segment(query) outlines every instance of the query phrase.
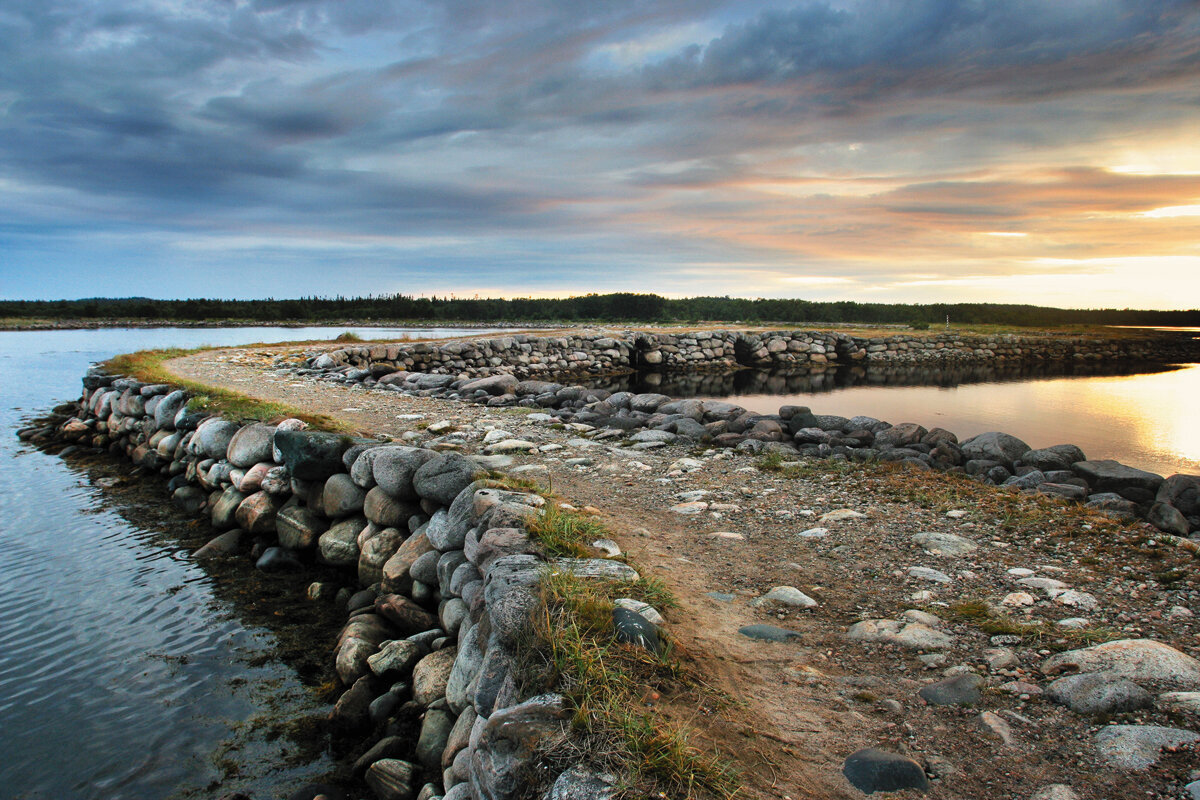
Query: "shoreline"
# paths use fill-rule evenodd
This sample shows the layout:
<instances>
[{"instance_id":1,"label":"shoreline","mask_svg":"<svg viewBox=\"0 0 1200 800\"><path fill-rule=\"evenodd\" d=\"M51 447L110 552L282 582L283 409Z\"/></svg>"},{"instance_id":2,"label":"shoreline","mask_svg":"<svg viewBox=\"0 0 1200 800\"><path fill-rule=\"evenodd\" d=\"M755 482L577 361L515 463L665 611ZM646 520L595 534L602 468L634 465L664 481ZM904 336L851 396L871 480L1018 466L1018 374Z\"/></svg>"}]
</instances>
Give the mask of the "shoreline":
<instances>
[{"instance_id":1,"label":"shoreline","mask_svg":"<svg viewBox=\"0 0 1200 800\"><path fill-rule=\"evenodd\" d=\"M1076 739L1102 732L1034 692L988 694L983 715L910 699L915 688L968 652L989 643L986 630L1013 616L1006 635L1062 649L1082 642L1052 620L1075 609L1112 623L1111 634L1149 635L1195 651L1191 617L1147 617L1158 593L1178 590L1145 588L1117 612L1107 602L1129 594L1104 577L1103 564L1078 560L1104 541L1127 564L1151 563L1164 576L1177 566L1184 575L1160 586L1186 587L1183 610L1197 601L1187 554L1149 547L1142 523L1122 523L1046 500L966 485L953 478L905 468L803 461L796 467L772 463L764 455L723 450L701 453L677 441L635 451L625 434L605 437L603 428L559 430L536 409L495 407L310 381L287 391L298 404L358 422L359 427L409 444L446 445L470 453L508 440L487 437L502 429L534 447L508 445L507 455L520 475L545 476L567 500L594 503L622 546L679 587L684 608L668 616L670 634L719 679L721 687L749 701L751 713L718 712L715 722L752 727L754 747L770 749L772 762L793 764L797 781L816 780L821 797L855 796L837 772L854 743L915 753L934 790L973 792L999 781L1018 796L1032 796L1038 758L1030 743L1056 754L1057 774L1086 794L1084 777L1095 771L1110 791L1141 789L1121 769L1096 763L1096 755L1074 753ZM1010 677L1024 689L1051 679L1040 652L1010 645L1015 660L965 657L993 690ZM999 568L1026 569L1025 548L1046 564L1031 571L1058 575L1080 588L1057 592L1028 586L1028 606L989 600L982 611L961 599L1021 588ZM800 645L755 643L733 623L757 620L785 624L801 633ZM262 395L264 370L233 359L219 369L224 385ZM1007 765L1003 776L963 757L982 743L1001 752L1022 752L1036 764ZM814 609L761 600L776 585L795 584L818 598ZM949 638L944 648L932 637L915 650L892 639L922 626ZM967 553L951 554L955 538L983 547L994 536L986 563ZM1169 756L1153 780L1179 786L1181 772ZM1011 510L992 518L992 502L1029 514L1029 522L1001 522ZM873 576L862 586L839 586L845 568ZM952 537L912 544L922 527ZM880 565L917 562L904 576L890 575ZM754 774L752 796L773 796ZM1148 711L1118 713L1137 727ZM727 559L737 551L734 563L758 566L729 573ZM1044 540L1052 522L1060 519L1063 533ZM800 718L822 734L794 732ZM918 733L932 724L940 746ZM812 796L813 786L794 785L795 796ZM184 363L215 361L211 353L191 356ZM756 763L750 749L740 748L738 761ZM909 735L889 735L899 718ZM925 576L944 568L948 583ZM879 638L854 639L856 628ZM909 612L939 615L919 622ZM781 564L780 550L798 562ZM838 652L836 666L821 653ZM709 598L714 588L730 599ZM900 618L893 632L884 622ZM849 547L851 562L837 551ZM1040 618L1049 626L1029 629ZM1030 729L1030 714L1042 721Z\"/></svg>"}]
</instances>

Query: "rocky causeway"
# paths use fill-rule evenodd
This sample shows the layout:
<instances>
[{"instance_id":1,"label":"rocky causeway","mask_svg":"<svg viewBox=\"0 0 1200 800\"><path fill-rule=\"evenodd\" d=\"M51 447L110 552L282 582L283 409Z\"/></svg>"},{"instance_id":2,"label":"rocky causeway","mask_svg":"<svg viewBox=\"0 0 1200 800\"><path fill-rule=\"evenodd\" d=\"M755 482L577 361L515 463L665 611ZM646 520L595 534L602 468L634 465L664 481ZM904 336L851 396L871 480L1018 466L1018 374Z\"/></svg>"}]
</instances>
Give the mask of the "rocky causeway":
<instances>
[{"instance_id":1,"label":"rocky causeway","mask_svg":"<svg viewBox=\"0 0 1200 800\"><path fill-rule=\"evenodd\" d=\"M549 370L534 378L496 369L512 363L467 340L451 355L497 363L436 372L383 345L320 352L248 347L198 353L167 365L179 377L328 415L362 432L363 442L304 431L298 420L269 425L189 417L183 393L108 376L91 378L80 409L23 437L117 449L147 469L175 473L173 500L223 531L198 557L253 549L261 569L300 570L306 558L346 567L344 585L312 586L296 602L340 602L349 615L335 659L342 690L330 723L370 740L356 767L377 797L517 797L513 752L537 749L511 732L556 736L569 713L559 695L524 696L504 683L504 608L523 603L544 564L521 530L547 504L541 495L478 484L485 469L552 491L552 504L601 520L612 534L585 559L551 561L549 567L604 579L628 578L623 558L667 582L680 602L676 609L622 604L630 646L655 647L660 632L724 700L684 704L646 693L647 710L695 726L697 743L721 749L740 772L743 794L753 797L855 797L892 790L940 798L1200 797L1200 633L1195 562L1199 477L1151 475L1062 446L1035 451L999 431L961 442L949 431L787 408L776 415L746 415L730 404L591 390ZM546 797L611 795L612 777L582 768L545 779ZM759 336L766 357L799 353L791 333L782 348ZM662 341L633 337L627 352L663 352ZM729 356L735 364L760 352L735 338ZM620 338L601 332L591 342L621 356ZM841 346L842 356L907 351ZM500 350L528 354L518 334Z\"/></svg>"}]
</instances>

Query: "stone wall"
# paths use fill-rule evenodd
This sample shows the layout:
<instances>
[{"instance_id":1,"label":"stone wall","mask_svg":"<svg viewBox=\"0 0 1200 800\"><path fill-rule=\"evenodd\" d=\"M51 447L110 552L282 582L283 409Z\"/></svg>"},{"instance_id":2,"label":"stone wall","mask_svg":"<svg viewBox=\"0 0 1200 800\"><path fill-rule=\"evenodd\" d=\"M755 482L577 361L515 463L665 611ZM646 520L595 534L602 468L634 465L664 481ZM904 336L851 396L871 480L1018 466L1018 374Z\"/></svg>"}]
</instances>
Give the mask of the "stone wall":
<instances>
[{"instance_id":1,"label":"stone wall","mask_svg":"<svg viewBox=\"0 0 1200 800\"><path fill-rule=\"evenodd\" d=\"M377 796L386 800L445 798L505 800L525 789L522 777L541 737L568 735L570 710L560 695L524 696L517 681L517 642L526 636L540 603L536 587L547 568L599 579L637 580L637 573L622 562L603 559L547 559L524 528L546 502L539 495L495 489L478 462L462 455L305 430L302 421L244 424L188 410L186 392L96 373L85 378L85 390L72 415L49 430L22 433L35 443L49 435L75 445L106 449L166 478L173 501L186 512L206 516L220 533L194 555L198 558L249 555L263 572L304 574L314 564L341 569L343 580L311 583L306 601L341 603L349 616L336 645L335 669L343 690L330 716L331 731L363 754L353 767ZM557 778L556 798L582 785L606 797L607 783L587 771L571 770Z\"/></svg>"},{"instance_id":2,"label":"stone wall","mask_svg":"<svg viewBox=\"0 0 1200 800\"><path fill-rule=\"evenodd\" d=\"M1059 361L1163 361L1200 358L1200 346L1188 336L1173 334L1119 338L1088 336L977 336L948 332L929 336L905 335L864 338L843 333L794 330L747 332L721 330L680 333L592 332L545 336L520 334L436 343L365 344L310 355L306 366L317 371L364 370L379 375L400 371L479 377L503 372L522 378L579 376L618 373L638 369L727 370L747 366L781 370L823 368L833 365L860 362L875 364L954 364Z\"/></svg>"}]
</instances>

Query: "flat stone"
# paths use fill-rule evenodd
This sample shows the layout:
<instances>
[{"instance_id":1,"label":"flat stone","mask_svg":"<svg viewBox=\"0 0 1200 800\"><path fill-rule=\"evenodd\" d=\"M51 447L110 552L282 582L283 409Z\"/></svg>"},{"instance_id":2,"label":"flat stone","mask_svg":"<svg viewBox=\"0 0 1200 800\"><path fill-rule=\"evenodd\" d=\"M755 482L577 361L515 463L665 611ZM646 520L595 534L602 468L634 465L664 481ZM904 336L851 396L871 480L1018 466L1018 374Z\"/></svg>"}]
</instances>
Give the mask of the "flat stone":
<instances>
[{"instance_id":1,"label":"flat stone","mask_svg":"<svg viewBox=\"0 0 1200 800\"><path fill-rule=\"evenodd\" d=\"M922 766L914 760L906 756L874 748L866 748L855 752L846 759L843 766L843 774L854 787L866 794L872 794L876 792L890 792L912 789L927 793L929 786L928 779Z\"/></svg>"},{"instance_id":2,"label":"flat stone","mask_svg":"<svg viewBox=\"0 0 1200 800\"><path fill-rule=\"evenodd\" d=\"M1052 784L1039 788L1030 798L1030 800L1080 800L1079 796L1071 787L1064 784Z\"/></svg>"},{"instance_id":3,"label":"flat stone","mask_svg":"<svg viewBox=\"0 0 1200 800\"><path fill-rule=\"evenodd\" d=\"M1109 672L1139 684L1180 691L1200 691L1200 661L1160 642L1142 639L1130 639L1110 642L1058 654L1046 660L1041 668L1044 673L1050 675L1066 672Z\"/></svg>"},{"instance_id":4,"label":"flat stone","mask_svg":"<svg viewBox=\"0 0 1200 800\"><path fill-rule=\"evenodd\" d=\"M379 800L411 800L414 793L413 782L418 769L416 765L398 759L386 758L373 762L366 772L365 779L368 786Z\"/></svg>"},{"instance_id":5,"label":"flat stone","mask_svg":"<svg viewBox=\"0 0 1200 800\"><path fill-rule=\"evenodd\" d=\"M757 607L773 603L800 608L812 608L818 605L817 601L795 587L787 586L778 586L771 589L767 593L753 601L751 605Z\"/></svg>"},{"instance_id":6,"label":"flat stone","mask_svg":"<svg viewBox=\"0 0 1200 800\"><path fill-rule=\"evenodd\" d=\"M413 668L413 700L427 707L440 698L445 697L447 685L457 654L456 647L445 647L423 657Z\"/></svg>"},{"instance_id":7,"label":"flat stone","mask_svg":"<svg viewBox=\"0 0 1200 800\"><path fill-rule=\"evenodd\" d=\"M910 567L907 574L911 577L922 579L944 584L951 583L953 579L948 575L938 570L925 567Z\"/></svg>"},{"instance_id":8,"label":"flat stone","mask_svg":"<svg viewBox=\"0 0 1200 800\"><path fill-rule=\"evenodd\" d=\"M982 694L980 690L984 680L979 676L972 673L965 673L930 684L922 688L919 692L920 697L932 705L976 705L982 701Z\"/></svg>"},{"instance_id":9,"label":"flat stone","mask_svg":"<svg viewBox=\"0 0 1200 800\"><path fill-rule=\"evenodd\" d=\"M948 634L933 629L921 623L911 622L904 624L893 620L875 619L861 621L851 626L846 635L851 640L894 644L912 649L941 650L953 646L953 640Z\"/></svg>"},{"instance_id":10,"label":"flat stone","mask_svg":"<svg viewBox=\"0 0 1200 800\"><path fill-rule=\"evenodd\" d=\"M866 514L852 509L844 508L830 511L821 515L818 519L818 523L825 524L849 520L866 518Z\"/></svg>"},{"instance_id":11,"label":"flat stone","mask_svg":"<svg viewBox=\"0 0 1200 800\"><path fill-rule=\"evenodd\" d=\"M340 434L320 432L287 430L280 428L273 435L273 447L280 457L279 459L293 477L302 480L319 481L344 470L342 455L354 442L351 438Z\"/></svg>"},{"instance_id":12,"label":"flat stone","mask_svg":"<svg viewBox=\"0 0 1200 800\"><path fill-rule=\"evenodd\" d=\"M1150 693L1133 682L1111 673L1100 672L1074 674L1057 679L1047 687L1046 694L1051 700L1067 706L1076 713L1086 715L1116 714L1153 706L1153 698Z\"/></svg>"},{"instance_id":13,"label":"flat stone","mask_svg":"<svg viewBox=\"0 0 1200 800\"><path fill-rule=\"evenodd\" d=\"M654 607L647 603L635 599L627 598L621 598L613 601L615 606L622 607L639 614L654 625L664 625L665 621L661 615Z\"/></svg>"},{"instance_id":14,"label":"flat stone","mask_svg":"<svg viewBox=\"0 0 1200 800\"><path fill-rule=\"evenodd\" d=\"M961 557L969 554L977 550L977 545L969 540L953 534L934 532L923 532L912 535L912 541L935 555L950 557Z\"/></svg>"},{"instance_id":15,"label":"flat stone","mask_svg":"<svg viewBox=\"0 0 1200 800\"><path fill-rule=\"evenodd\" d=\"M1192 731L1160 726L1110 725L1101 729L1093 738L1099 757L1109 766L1120 769L1135 771L1147 769L1159 760L1163 747L1175 747L1200 741L1200 735Z\"/></svg>"},{"instance_id":16,"label":"flat stone","mask_svg":"<svg viewBox=\"0 0 1200 800\"><path fill-rule=\"evenodd\" d=\"M800 633L783 628L765 624L752 624L739 628L739 633L752 639L774 642L782 642L802 638Z\"/></svg>"},{"instance_id":17,"label":"flat stone","mask_svg":"<svg viewBox=\"0 0 1200 800\"><path fill-rule=\"evenodd\" d=\"M1200 692L1166 692L1158 696L1157 705L1164 710L1195 715L1200 715Z\"/></svg>"},{"instance_id":18,"label":"flat stone","mask_svg":"<svg viewBox=\"0 0 1200 800\"><path fill-rule=\"evenodd\" d=\"M796 534L797 537L804 539L816 539L825 538L829 533L829 529L824 527L816 527L804 530Z\"/></svg>"},{"instance_id":19,"label":"flat stone","mask_svg":"<svg viewBox=\"0 0 1200 800\"><path fill-rule=\"evenodd\" d=\"M1147 493L1148 499L1154 497L1164 480L1162 476L1123 465L1113 460L1089 460L1073 464L1071 469L1077 475L1085 480L1094 492L1113 492L1128 497L1127 492L1131 489Z\"/></svg>"},{"instance_id":20,"label":"flat stone","mask_svg":"<svg viewBox=\"0 0 1200 800\"><path fill-rule=\"evenodd\" d=\"M1026 443L1014 436L1000 432L986 432L970 438L960 443L960 448L963 454L964 460L991 460L999 462L1009 467L1031 449Z\"/></svg>"}]
</instances>

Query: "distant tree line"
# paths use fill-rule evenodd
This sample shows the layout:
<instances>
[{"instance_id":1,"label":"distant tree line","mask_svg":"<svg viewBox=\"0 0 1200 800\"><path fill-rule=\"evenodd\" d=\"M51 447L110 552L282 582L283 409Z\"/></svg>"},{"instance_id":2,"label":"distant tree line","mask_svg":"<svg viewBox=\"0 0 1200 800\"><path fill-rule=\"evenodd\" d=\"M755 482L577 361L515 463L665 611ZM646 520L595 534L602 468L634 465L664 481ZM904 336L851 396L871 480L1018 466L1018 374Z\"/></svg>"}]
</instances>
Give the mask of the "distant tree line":
<instances>
[{"instance_id":1,"label":"distant tree line","mask_svg":"<svg viewBox=\"0 0 1200 800\"><path fill-rule=\"evenodd\" d=\"M402 294L361 297L309 297L296 299L234 300L213 299L161 300L137 297L44 301L0 301L0 318L105 319L185 321L228 320L286 323L316 323L340 321L518 322L597 321L626 322L711 321L738 321L752 323L823 323L906 324L921 327L942 325L948 316L952 324L992 324L1022 326L1049 326L1086 324L1113 325L1200 326L1200 309L1173 311L1125 309L1065 309L1028 305L969 303L943 304L888 304L845 301L819 302L796 299L749 299L713 296L670 299L653 294L611 293L560 298L466 299L454 297L416 297Z\"/></svg>"}]
</instances>

